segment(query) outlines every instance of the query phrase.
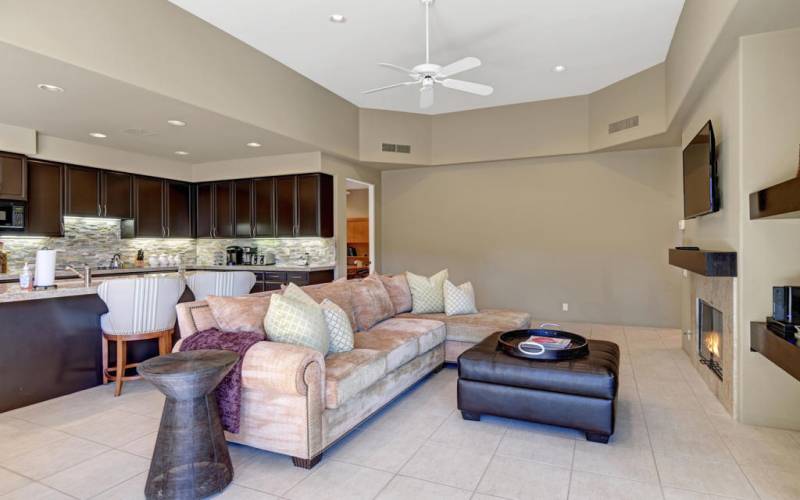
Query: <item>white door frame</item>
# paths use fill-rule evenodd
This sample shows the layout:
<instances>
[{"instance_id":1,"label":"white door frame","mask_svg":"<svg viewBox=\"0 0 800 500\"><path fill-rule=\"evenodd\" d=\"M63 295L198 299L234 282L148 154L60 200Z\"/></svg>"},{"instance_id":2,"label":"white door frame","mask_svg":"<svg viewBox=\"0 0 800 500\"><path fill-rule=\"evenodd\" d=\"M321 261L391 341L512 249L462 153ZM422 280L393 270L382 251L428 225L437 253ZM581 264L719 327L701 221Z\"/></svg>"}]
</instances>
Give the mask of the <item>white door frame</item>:
<instances>
[{"instance_id":1,"label":"white door frame","mask_svg":"<svg viewBox=\"0 0 800 500\"><path fill-rule=\"evenodd\" d=\"M370 273L374 273L376 269L375 246L376 248L375 229L375 188L374 184L351 178L346 178L346 183L350 182L366 186L368 190L368 209L369 239L370 243L369 248L369 256L370 266L369 264Z\"/></svg>"}]
</instances>

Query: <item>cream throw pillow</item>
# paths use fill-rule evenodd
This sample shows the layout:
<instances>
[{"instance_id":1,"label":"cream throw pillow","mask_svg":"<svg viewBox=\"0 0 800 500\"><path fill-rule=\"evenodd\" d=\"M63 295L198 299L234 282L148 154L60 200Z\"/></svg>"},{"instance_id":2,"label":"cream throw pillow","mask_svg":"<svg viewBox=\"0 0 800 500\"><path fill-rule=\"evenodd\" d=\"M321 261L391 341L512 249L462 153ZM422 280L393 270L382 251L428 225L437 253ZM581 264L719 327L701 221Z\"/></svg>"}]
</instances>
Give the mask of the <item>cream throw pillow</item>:
<instances>
[{"instance_id":1,"label":"cream throw pillow","mask_svg":"<svg viewBox=\"0 0 800 500\"><path fill-rule=\"evenodd\" d=\"M448 270L446 269L434 275L429 278L408 272L406 274L412 297L412 314L438 313L444 312L444 305L443 286L448 277Z\"/></svg>"},{"instance_id":2,"label":"cream throw pillow","mask_svg":"<svg viewBox=\"0 0 800 500\"><path fill-rule=\"evenodd\" d=\"M334 353L351 351L354 347L354 332L347 313L339 306L331 300L326 298L320 305L326 321L329 335L329 352Z\"/></svg>"},{"instance_id":3,"label":"cream throw pillow","mask_svg":"<svg viewBox=\"0 0 800 500\"><path fill-rule=\"evenodd\" d=\"M264 323L268 339L272 341L304 346L318 351L324 355L329 351L329 335L325 317L320 306L314 302L313 304L287 296L273 293L270 300L270 304Z\"/></svg>"},{"instance_id":4,"label":"cream throw pillow","mask_svg":"<svg viewBox=\"0 0 800 500\"><path fill-rule=\"evenodd\" d=\"M448 316L468 314L474 314L478 313L475 302L475 296L473 287L470 281L457 286L447 279L444 284L444 300L445 314Z\"/></svg>"}]
</instances>

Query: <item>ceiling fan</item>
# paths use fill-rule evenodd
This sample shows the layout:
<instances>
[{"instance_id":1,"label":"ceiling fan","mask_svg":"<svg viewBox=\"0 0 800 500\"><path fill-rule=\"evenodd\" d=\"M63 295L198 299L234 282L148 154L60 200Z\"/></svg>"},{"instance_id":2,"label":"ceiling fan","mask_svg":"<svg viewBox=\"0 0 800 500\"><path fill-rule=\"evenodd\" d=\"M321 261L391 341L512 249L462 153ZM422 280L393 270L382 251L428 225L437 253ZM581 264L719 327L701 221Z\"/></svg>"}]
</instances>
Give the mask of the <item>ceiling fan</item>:
<instances>
[{"instance_id":1,"label":"ceiling fan","mask_svg":"<svg viewBox=\"0 0 800 500\"><path fill-rule=\"evenodd\" d=\"M425 109L431 107L434 101L434 88L437 83L451 89L483 96L487 96L493 93L493 88L487 85L450 78L452 76L479 67L482 61L475 57L466 57L443 67L436 64L430 63L430 33L429 10L435 0L420 0L425 7L426 29L426 58L425 63L417 65L410 69L390 63L379 63L379 65L402 72L410 76L412 80L363 91L364 95L402 86L420 85L420 108Z\"/></svg>"}]
</instances>

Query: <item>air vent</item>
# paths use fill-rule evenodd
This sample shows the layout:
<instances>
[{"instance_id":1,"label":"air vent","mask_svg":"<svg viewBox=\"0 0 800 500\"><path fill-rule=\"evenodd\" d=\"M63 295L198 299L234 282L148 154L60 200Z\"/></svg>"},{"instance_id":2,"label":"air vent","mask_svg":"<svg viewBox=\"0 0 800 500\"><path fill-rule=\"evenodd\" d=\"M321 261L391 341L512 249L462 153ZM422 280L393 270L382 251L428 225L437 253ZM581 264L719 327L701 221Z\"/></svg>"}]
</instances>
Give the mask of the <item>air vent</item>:
<instances>
[{"instance_id":1,"label":"air vent","mask_svg":"<svg viewBox=\"0 0 800 500\"><path fill-rule=\"evenodd\" d=\"M409 154L411 151L411 146L409 145L394 144L386 143L382 143L382 152L389 152Z\"/></svg>"},{"instance_id":2,"label":"air vent","mask_svg":"<svg viewBox=\"0 0 800 500\"><path fill-rule=\"evenodd\" d=\"M639 126L639 116L637 115L632 117L628 118L609 124L608 129L608 133L611 134L624 130Z\"/></svg>"}]
</instances>

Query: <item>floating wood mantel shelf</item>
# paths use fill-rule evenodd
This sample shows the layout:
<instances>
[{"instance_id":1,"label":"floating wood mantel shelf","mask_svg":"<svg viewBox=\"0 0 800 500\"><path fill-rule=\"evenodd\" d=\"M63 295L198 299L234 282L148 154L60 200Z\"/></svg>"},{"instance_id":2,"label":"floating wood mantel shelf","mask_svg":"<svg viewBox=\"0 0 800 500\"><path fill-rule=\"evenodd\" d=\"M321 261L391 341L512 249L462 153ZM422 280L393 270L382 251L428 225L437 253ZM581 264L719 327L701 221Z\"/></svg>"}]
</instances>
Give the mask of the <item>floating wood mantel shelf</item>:
<instances>
[{"instance_id":1,"label":"floating wood mantel shelf","mask_svg":"<svg viewBox=\"0 0 800 500\"><path fill-rule=\"evenodd\" d=\"M766 323L760 322L751 322L751 351L758 352L795 378L800 380L800 346L798 346L796 340L789 340L773 332L767 328Z\"/></svg>"},{"instance_id":2,"label":"floating wood mantel shelf","mask_svg":"<svg viewBox=\"0 0 800 500\"><path fill-rule=\"evenodd\" d=\"M775 218L800 218L800 176L761 190L750 194L749 198L750 214L750 219Z\"/></svg>"},{"instance_id":3,"label":"floating wood mantel shelf","mask_svg":"<svg viewBox=\"0 0 800 500\"><path fill-rule=\"evenodd\" d=\"M737 277L737 252L729 252L698 250L691 250L669 249L669 264L704 276L713 277Z\"/></svg>"}]
</instances>

